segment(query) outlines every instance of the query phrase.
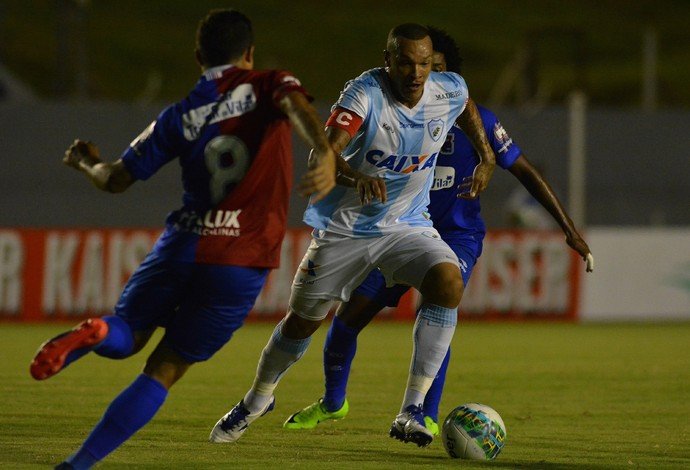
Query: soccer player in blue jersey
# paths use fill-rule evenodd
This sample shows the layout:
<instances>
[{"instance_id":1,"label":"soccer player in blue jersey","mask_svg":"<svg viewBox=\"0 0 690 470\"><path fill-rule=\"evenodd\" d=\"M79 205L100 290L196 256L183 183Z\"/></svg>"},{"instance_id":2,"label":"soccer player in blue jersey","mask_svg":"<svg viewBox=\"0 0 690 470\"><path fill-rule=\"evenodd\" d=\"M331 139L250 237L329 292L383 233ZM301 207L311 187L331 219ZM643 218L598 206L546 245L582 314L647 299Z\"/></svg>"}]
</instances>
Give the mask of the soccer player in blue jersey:
<instances>
[{"instance_id":1,"label":"soccer player in blue jersey","mask_svg":"<svg viewBox=\"0 0 690 470\"><path fill-rule=\"evenodd\" d=\"M346 391L350 368L356 352L357 336L376 314L386 306L395 307L409 286L401 285L386 287L381 271L373 270L366 279L354 292L349 301L340 305L328 332L324 349L325 394L321 399L289 417L283 426L288 429L312 429L325 420L341 419L347 415L349 408ZM434 184L431 189L429 211L435 227L459 258L462 272L461 296L482 250L482 243L486 229L480 214L480 203L478 199L458 198L458 183L470 176L479 157L462 130L454 126L447 135L436 166ZM589 249L549 185L532 165L509 136L495 115L488 109L479 107L483 123L500 167L509 170L552 216L566 235L566 242L586 261ZM428 26L434 47L433 70L460 72L461 59L455 41L444 31ZM433 434L438 435L438 411L450 355L450 348L424 400L423 406L425 425ZM593 269L588 261L587 272Z\"/></svg>"},{"instance_id":2,"label":"soccer player in blue jersey","mask_svg":"<svg viewBox=\"0 0 690 470\"><path fill-rule=\"evenodd\" d=\"M47 379L90 351L104 357L121 359L139 352L159 325L165 328L164 336L147 360L142 374L114 399L81 447L57 468L87 469L105 457L151 420L166 399L169 390L193 363L207 360L227 342L244 321L262 287L270 269L278 265L281 244L287 225L287 204L292 183L291 126L312 149L308 170L300 185L300 192L320 201L335 185L336 159L310 97L293 74L283 70L253 71L254 47L252 25L247 17L236 10L213 10L198 24L196 56L203 74L190 94L183 100L165 109L113 164L101 161L95 145L78 140L65 152L64 163L84 173L99 189L115 193L124 191L137 180L146 180L167 162L177 159L181 167L184 191L182 208L169 214L163 234L126 285L112 315L87 320L73 329L42 344L29 369L35 380Z\"/></svg>"},{"instance_id":3,"label":"soccer player in blue jersey","mask_svg":"<svg viewBox=\"0 0 690 470\"><path fill-rule=\"evenodd\" d=\"M390 428L391 437L425 446L433 440L433 434L425 427L421 405L425 395L440 367L454 333L462 283L460 266L456 255L441 238L426 215L430 189L434 181L434 168L443 158L440 154L447 132L455 123L463 129L477 151L478 159L473 161L465 192L467 197L476 197L487 185L496 163L475 104L470 98L463 78L454 72L431 73L433 51L428 29L418 24L404 24L393 28L389 34L384 57L386 67L369 70L347 83L326 124L330 144L343 158L339 160L339 186L321 201L312 201L305 214L305 221L314 228L311 244L295 276L287 315L276 328L262 354L254 383L241 401L215 424L210 437L212 442L234 442L240 438L250 423L274 407L274 391L282 375L306 350L311 336L326 316L334 301L346 301L372 268L379 268L389 282L415 286L423 295L424 301L419 309L414 336L416 350L401 407Z\"/></svg>"}]
</instances>

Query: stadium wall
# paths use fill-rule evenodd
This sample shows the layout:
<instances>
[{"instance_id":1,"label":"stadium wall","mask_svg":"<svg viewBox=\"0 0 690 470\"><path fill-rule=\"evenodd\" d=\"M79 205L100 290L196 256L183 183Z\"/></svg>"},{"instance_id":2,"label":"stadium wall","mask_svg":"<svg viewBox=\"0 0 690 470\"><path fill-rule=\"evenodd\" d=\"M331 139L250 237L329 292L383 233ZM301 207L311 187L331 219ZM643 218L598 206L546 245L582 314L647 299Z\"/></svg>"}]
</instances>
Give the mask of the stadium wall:
<instances>
[{"instance_id":1,"label":"stadium wall","mask_svg":"<svg viewBox=\"0 0 690 470\"><path fill-rule=\"evenodd\" d=\"M168 165L146 183L136 184L123 194L114 195L97 192L77 174L63 167L61 161L64 151L75 137L90 139L99 144L104 158L115 158L155 117L163 105L152 107L141 107L126 103L74 102L43 102L32 105L0 103L0 140L3 158L3 169L0 173L0 227L161 227L166 213L181 204L181 186L177 164ZM690 226L687 196L687 188L690 181L686 134L690 124L690 111L662 111L651 113L627 110L591 109L586 117L586 188L585 220L588 226L638 226L655 225ZM567 201L568 114L566 108L551 108L527 112L510 109L495 109L507 131L531 161L540 166L562 201ZM482 195L483 213L489 227L496 228L506 226L505 201L519 183L508 171L496 170L488 191ZM300 227L305 200L296 196L291 201L290 226ZM297 178L305 170L307 150L295 140L295 171ZM322 116L327 114L327 106L321 106Z\"/></svg>"},{"instance_id":2,"label":"stadium wall","mask_svg":"<svg viewBox=\"0 0 690 470\"><path fill-rule=\"evenodd\" d=\"M584 275L584 264L564 242L562 233L547 231L492 231L486 236L483 254L476 266L462 303L461 318L465 320L548 320L564 321L661 320L690 320L690 229L637 229L604 228L588 230L587 236L596 260L594 273ZM157 238L159 231L152 229L37 229L16 228L0 230L0 320L25 322L69 320L110 313L125 282ZM281 267L271 273L250 317L254 319L274 319L283 315L288 302L292 278L310 239L307 229L292 229L287 234L281 254ZM411 291L396 309L389 309L381 316L393 319L413 319L417 293Z\"/></svg>"},{"instance_id":3,"label":"stadium wall","mask_svg":"<svg viewBox=\"0 0 690 470\"><path fill-rule=\"evenodd\" d=\"M586 204L587 240L596 258L597 271L585 276L580 261L565 285L559 276L550 277L555 269L567 273L562 252L557 255L548 250L565 247L561 235L544 236L495 230L490 233L482 257L463 301L465 318L550 318L591 320L690 319L688 261L690 220L687 202L687 187L690 180L686 141L681 138L690 124L690 111L639 112L607 109L590 109L586 121ZM93 309L107 311L133 264L161 229L166 213L180 205L181 184L176 164L167 165L149 182L133 185L125 194L113 195L96 191L77 174L61 164L62 153L76 136L97 141L105 159L116 158L126 145L155 117L162 106L140 107L125 103L95 102L42 102L30 104L0 103L0 140L4 165L1 173L0 228L2 235L0 319L72 318ZM533 162L538 163L562 200L567 201L567 173L568 121L566 109L550 108L528 113L511 109L495 110L510 134ZM106 250L122 245L119 264L107 264L109 284L100 286L102 298L93 305L84 302L97 292L71 284L77 274L61 274L47 292L43 283L46 269L76 269L66 260L100 249L99 235ZM305 251L305 232L301 217L306 201L293 196L289 217L292 241L287 246L289 262L274 273L257 306L257 313L283 311L297 258ZM482 196L483 215L489 227L497 229L506 225L505 202L518 183L507 171L496 170L490 188ZM53 259L45 257L53 233L72 232L81 234ZM72 307L50 312L29 305L41 305L48 291L58 296L54 302L72 302ZM296 140L296 178L306 167L299 157L308 153ZM415 298L407 296L402 312L390 315L410 316ZM528 280L535 269L547 284L534 281L532 292ZM534 244L541 248L541 254L528 255ZM519 275L519 284L504 282ZM111 277L121 268L120 278ZM11 305L19 298L18 310ZM540 297L541 288L549 295Z\"/></svg>"},{"instance_id":4,"label":"stadium wall","mask_svg":"<svg viewBox=\"0 0 690 470\"><path fill-rule=\"evenodd\" d=\"M659 321L668 320L690 320L690 228L635 228L599 227L587 230L587 239L596 261L594 273L585 275L582 287L580 317L583 321L606 321L629 320Z\"/></svg>"}]
</instances>

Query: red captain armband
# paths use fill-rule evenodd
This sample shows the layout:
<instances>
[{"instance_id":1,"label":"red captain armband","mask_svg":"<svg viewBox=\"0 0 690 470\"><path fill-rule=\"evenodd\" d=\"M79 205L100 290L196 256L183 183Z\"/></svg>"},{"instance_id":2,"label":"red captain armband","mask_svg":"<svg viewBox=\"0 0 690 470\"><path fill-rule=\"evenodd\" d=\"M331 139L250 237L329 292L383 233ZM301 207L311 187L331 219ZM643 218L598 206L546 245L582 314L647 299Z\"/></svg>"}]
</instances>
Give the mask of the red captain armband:
<instances>
[{"instance_id":1,"label":"red captain armband","mask_svg":"<svg viewBox=\"0 0 690 470\"><path fill-rule=\"evenodd\" d=\"M326 122L326 127L335 127L345 130L352 138L357 133L364 119L355 113L347 109L341 107L337 107Z\"/></svg>"}]
</instances>

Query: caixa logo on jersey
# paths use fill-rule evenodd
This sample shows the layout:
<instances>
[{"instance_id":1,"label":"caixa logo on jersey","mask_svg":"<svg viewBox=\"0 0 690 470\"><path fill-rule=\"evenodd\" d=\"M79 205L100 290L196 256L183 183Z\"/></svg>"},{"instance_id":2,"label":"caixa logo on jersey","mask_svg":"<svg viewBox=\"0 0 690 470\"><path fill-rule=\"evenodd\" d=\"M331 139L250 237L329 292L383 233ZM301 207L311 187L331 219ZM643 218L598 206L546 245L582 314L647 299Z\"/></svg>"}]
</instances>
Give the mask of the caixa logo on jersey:
<instances>
[{"instance_id":1,"label":"caixa logo on jersey","mask_svg":"<svg viewBox=\"0 0 690 470\"><path fill-rule=\"evenodd\" d=\"M387 155L383 151L374 149L369 151L365 156L366 161L379 168L386 168L394 172L406 174L433 168L435 164L438 153L419 155Z\"/></svg>"}]
</instances>

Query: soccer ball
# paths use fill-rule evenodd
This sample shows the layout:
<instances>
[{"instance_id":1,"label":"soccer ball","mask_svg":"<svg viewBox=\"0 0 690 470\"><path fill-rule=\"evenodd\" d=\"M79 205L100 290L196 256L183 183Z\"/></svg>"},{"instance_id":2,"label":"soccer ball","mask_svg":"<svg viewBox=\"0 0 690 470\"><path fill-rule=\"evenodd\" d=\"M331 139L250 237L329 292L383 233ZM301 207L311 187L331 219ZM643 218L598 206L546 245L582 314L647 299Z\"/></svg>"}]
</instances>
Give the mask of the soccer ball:
<instances>
[{"instance_id":1,"label":"soccer ball","mask_svg":"<svg viewBox=\"0 0 690 470\"><path fill-rule=\"evenodd\" d=\"M448 454L453 458L459 458L475 460L492 460L500 453L505 443L506 435L506 429L502 419L496 411L488 406L476 403L468 403L459 406L452 410L443 423L441 435L444 446Z\"/></svg>"}]
</instances>

